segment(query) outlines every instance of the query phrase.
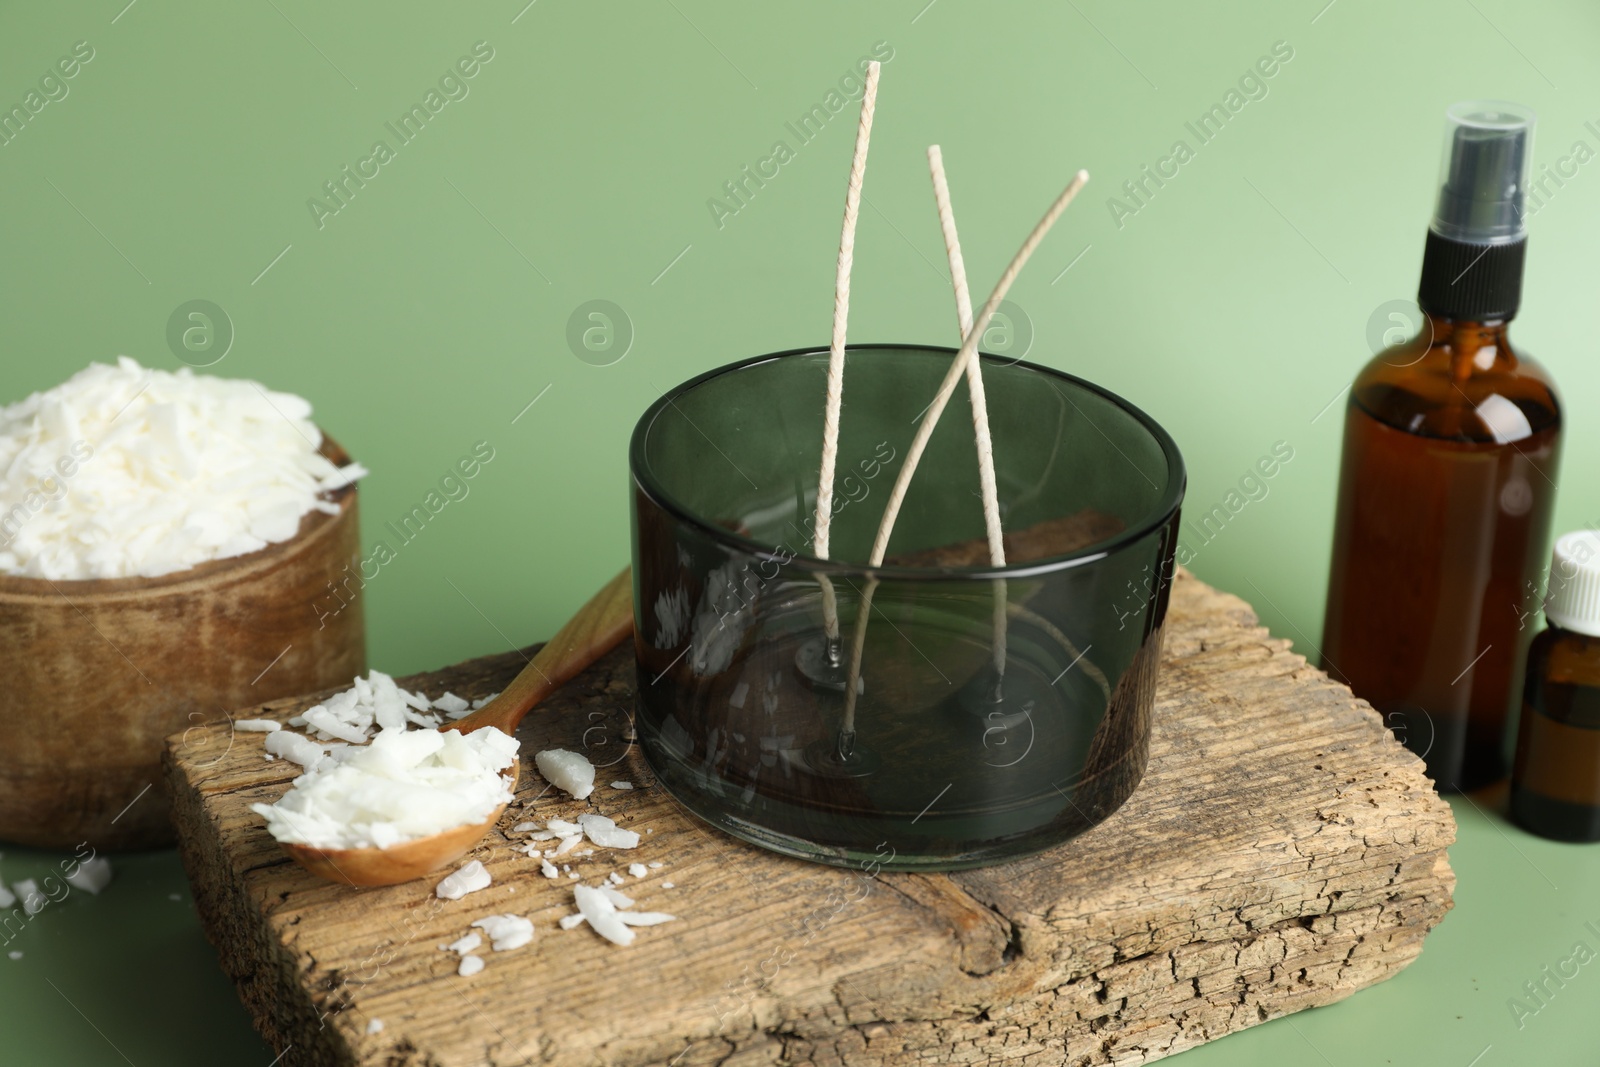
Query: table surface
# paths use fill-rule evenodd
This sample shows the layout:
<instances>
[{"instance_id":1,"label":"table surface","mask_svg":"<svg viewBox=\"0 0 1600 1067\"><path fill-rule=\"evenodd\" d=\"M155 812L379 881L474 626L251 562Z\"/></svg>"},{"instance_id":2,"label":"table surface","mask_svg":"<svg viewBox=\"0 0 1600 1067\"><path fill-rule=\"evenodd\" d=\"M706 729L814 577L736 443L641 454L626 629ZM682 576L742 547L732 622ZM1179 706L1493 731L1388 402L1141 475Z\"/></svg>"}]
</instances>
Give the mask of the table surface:
<instances>
[{"instance_id":1,"label":"table surface","mask_svg":"<svg viewBox=\"0 0 1600 1067\"><path fill-rule=\"evenodd\" d=\"M0 7L0 105L28 107L26 126L0 148L2 403L121 353L166 370L192 363L308 396L320 421L375 473L363 484L364 544L393 552L366 585L372 663L400 674L547 636L627 555L625 445L634 419L670 385L732 359L825 341L853 109L827 110L831 88L876 46L885 66L857 250L851 338L950 343L955 327L922 151L942 143L977 299L1070 173L1085 166L1095 177L1013 290L1007 321L984 345L1077 373L1129 397L1172 431L1189 464L1189 514L1234 500L1222 532L1182 534L1196 575L1253 601L1270 627L1317 655L1339 447L1341 391L1414 294L1447 103L1469 97L1517 99L1541 115L1535 160L1563 176L1533 219L1524 308L1514 334L1553 370L1574 413L1600 390L1587 317L1596 281L1600 69L1591 60L1600 11L1583 2L1244 0L1218 12L1173 0L975 3L950 0L821 1L801 8L714 0L639 0L611 5L516 0L326 9L302 0L236 5L106 1ZM1488 797L1456 800L1458 903L1412 969L1378 988L1186 1054L1188 1063L1593 1063L1600 1040L1592 964L1517 1022L1507 1001L1585 944L1600 949L1600 850L1548 844L1511 829ZM117 882L98 899L76 895L38 915L0 954L0 1063L269 1063L201 940L173 854L119 858ZM1600 488L1573 460L1596 452L1596 424L1578 417L1569 428L1557 527L1596 522ZM481 440L495 458L415 536L398 541L385 522L407 513ZM168 340L194 299L221 308L209 349ZM1227 496L1279 441L1293 453L1275 477ZM6 881L45 870L56 858L11 848L0 863ZM1203 143L1188 127L1236 88L1235 114ZM81 40L94 54L68 82L40 81ZM401 141L388 128L438 90L424 130ZM470 80L439 81L478 41L485 61ZM349 178L382 139L393 155L359 185ZM1245 77L1280 42L1272 77Z\"/></svg>"}]
</instances>

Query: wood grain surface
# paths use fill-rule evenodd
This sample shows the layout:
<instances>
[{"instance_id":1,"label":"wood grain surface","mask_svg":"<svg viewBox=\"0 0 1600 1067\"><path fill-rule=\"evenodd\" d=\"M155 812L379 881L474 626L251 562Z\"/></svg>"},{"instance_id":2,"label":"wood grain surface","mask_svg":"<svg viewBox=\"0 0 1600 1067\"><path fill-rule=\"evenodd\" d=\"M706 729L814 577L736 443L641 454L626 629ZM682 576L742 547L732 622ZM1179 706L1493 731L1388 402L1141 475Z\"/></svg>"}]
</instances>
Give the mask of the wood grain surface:
<instances>
[{"instance_id":1,"label":"wood grain surface","mask_svg":"<svg viewBox=\"0 0 1600 1067\"><path fill-rule=\"evenodd\" d=\"M620 649L535 710L520 729L525 757L518 800L475 854L495 875L492 887L454 902L436 900L432 880L359 891L317 880L284 857L247 804L281 796L295 768L262 759L261 734L217 735L205 761L175 737L166 758L182 849L207 932L263 1034L302 1063L350 1065L709 1064L1132 1064L1150 1061L1286 1013L1340 999L1405 967L1451 906L1453 819L1415 757L1391 739L1376 713L1265 631L1244 602L1180 573L1173 592L1148 773L1131 799L1102 825L1038 857L950 875L873 873L815 866L757 850L693 821L654 782L629 733L634 665ZM635 851L599 850L572 863L588 885L634 861L665 864L621 887L644 909L677 914L679 921L643 929L628 949L555 923L572 909L572 881L542 878L536 861L512 849L517 821L600 812L643 835ZM472 921L497 912L528 915L538 930L532 945L486 956L486 970L464 980L442 945L466 934ZM631 780L632 791L601 786L583 803L549 791L532 766L531 753L555 745L589 751L603 782ZM402 681L409 689L486 696L516 674L527 653L507 653ZM254 713L287 719L313 698L272 702Z\"/></svg>"}]
</instances>

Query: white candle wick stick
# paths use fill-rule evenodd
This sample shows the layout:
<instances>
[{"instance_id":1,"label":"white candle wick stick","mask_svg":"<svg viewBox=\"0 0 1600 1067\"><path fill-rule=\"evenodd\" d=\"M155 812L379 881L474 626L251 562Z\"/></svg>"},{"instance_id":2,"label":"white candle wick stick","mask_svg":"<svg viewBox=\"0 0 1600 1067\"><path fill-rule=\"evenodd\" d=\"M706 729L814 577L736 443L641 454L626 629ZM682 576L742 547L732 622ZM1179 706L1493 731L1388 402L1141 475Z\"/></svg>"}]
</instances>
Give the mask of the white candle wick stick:
<instances>
[{"instance_id":1,"label":"white candle wick stick","mask_svg":"<svg viewBox=\"0 0 1600 1067\"><path fill-rule=\"evenodd\" d=\"M881 64L871 61L866 71L858 129L847 187L845 207L836 271L833 325L828 367L824 417L824 433L814 525L813 554L820 559L829 559L830 531L842 396L845 349L854 243ZM839 634L837 607L831 583L823 574L823 603L825 630L830 642L836 642Z\"/></svg>"},{"instance_id":2,"label":"white candle wick stick","mask_svg":"<svg viewBox=\"0 0 1600 1067\"><path fill-rule=\"evenodd\" d=\"M1080 170L1038 223L1013 258L974 322L932 402L922 418L885 506L870 557L870 565L876 567L882 563L893 527L912 477L934 429L957 384L965 373L969 362L974 361L978 339L987 328L996 310L1023 267L1059 217L1088 179L1088 172Z\"/></svg>"},{"instance_id":3,"label":"white candle wick stick","mask_svg":"<svg viewBox=\"0 0 1600 1067\"><path fill-rule=\"evenodd\" d=\"M1008 265L966 336L934 399L923 416L892 489L879 525L870 557L870 567L881 565L893 527L911 479L937 422L961 378L965 375L968 362L975 360L977 341L1023 267L1059 217L1089 178L1088 171L1080 170L1039 221ZM854 641L845 694L846 704L843 721L843 733L853 733L863 634ZM870 605L869 598L857 618L857 629L864 629ZM868 589L874 588L876 583L869 580Z\"/></svg>"},{"instance_id":4,"label":"white candle wick stick","mask_svg":"<svg viewBox=\"0 0 1600 1067\"><path fill-rule=\"evenodd\" d=\"M986 397L980 359L968 360L966 372L972 411L979 471L981 496L991 565L999 569L1006 563ZM960 340L964 342L972 328L972 311L964 263L940 146L932 144L927 151L938 216L946 248L957 309ZM1007 588L1003 578L995 582L995 601L993 625L993 662L997 673L1004 674L1007 642Z\"/></svg>"}]
</instances>

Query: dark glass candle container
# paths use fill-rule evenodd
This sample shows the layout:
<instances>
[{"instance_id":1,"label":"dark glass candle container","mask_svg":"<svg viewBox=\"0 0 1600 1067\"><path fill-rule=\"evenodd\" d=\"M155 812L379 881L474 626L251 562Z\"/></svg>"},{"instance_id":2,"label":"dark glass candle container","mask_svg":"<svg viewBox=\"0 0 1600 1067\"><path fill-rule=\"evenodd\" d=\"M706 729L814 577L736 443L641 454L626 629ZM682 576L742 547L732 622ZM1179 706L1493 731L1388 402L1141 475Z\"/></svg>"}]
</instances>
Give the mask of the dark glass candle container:
<instances>
[{"instance_id":1,"label":"dark glass candle container","mask_svg":"<svg viewBox=\"0 0 1600 1067\"><path fill-rule=\"evenodd\" d=\"M733 364L684 383L649 407L631 443L638 737L661 782L696 815L737 836L788 854L834 864L932 870L981 865L1049 847L1104 820L1142 778L1185 476L1176 444L1151 418L1103 389L1048 368L985 357L983 366L1007 553L1006 567L989 566L969 401L964 384L953 397L913 477L882 567L865 566L878 522L920 417L955 355L951 348L853 345L845 375L829 562L810 556L821 447L827 349L794 351ZM856 700L815 677L816 650L825 647L824 588L836 598L842 655L860 641Z\"/></svg>"}]
</instances>

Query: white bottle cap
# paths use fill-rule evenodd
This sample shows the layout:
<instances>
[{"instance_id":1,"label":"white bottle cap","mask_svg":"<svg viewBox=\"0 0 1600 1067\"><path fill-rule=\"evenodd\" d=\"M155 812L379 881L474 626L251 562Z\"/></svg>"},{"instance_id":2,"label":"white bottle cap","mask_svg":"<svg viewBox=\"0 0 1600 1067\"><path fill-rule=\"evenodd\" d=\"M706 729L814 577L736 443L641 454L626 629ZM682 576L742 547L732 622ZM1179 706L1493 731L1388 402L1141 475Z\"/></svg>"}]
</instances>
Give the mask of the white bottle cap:
<instances>
[{"instance_id":1,"label":"white bottle cap","mask_svg":"<svg viewBox=\"0 0 1600 1067\"><path fill-rule=\"evenodd\" d=\"M1557 539L1553 551L1545 604L1546 617L1549 624L1586 635L1600 636L1600 531L1581 530L1568 533Z\"/></svg>"}]
</instances>

